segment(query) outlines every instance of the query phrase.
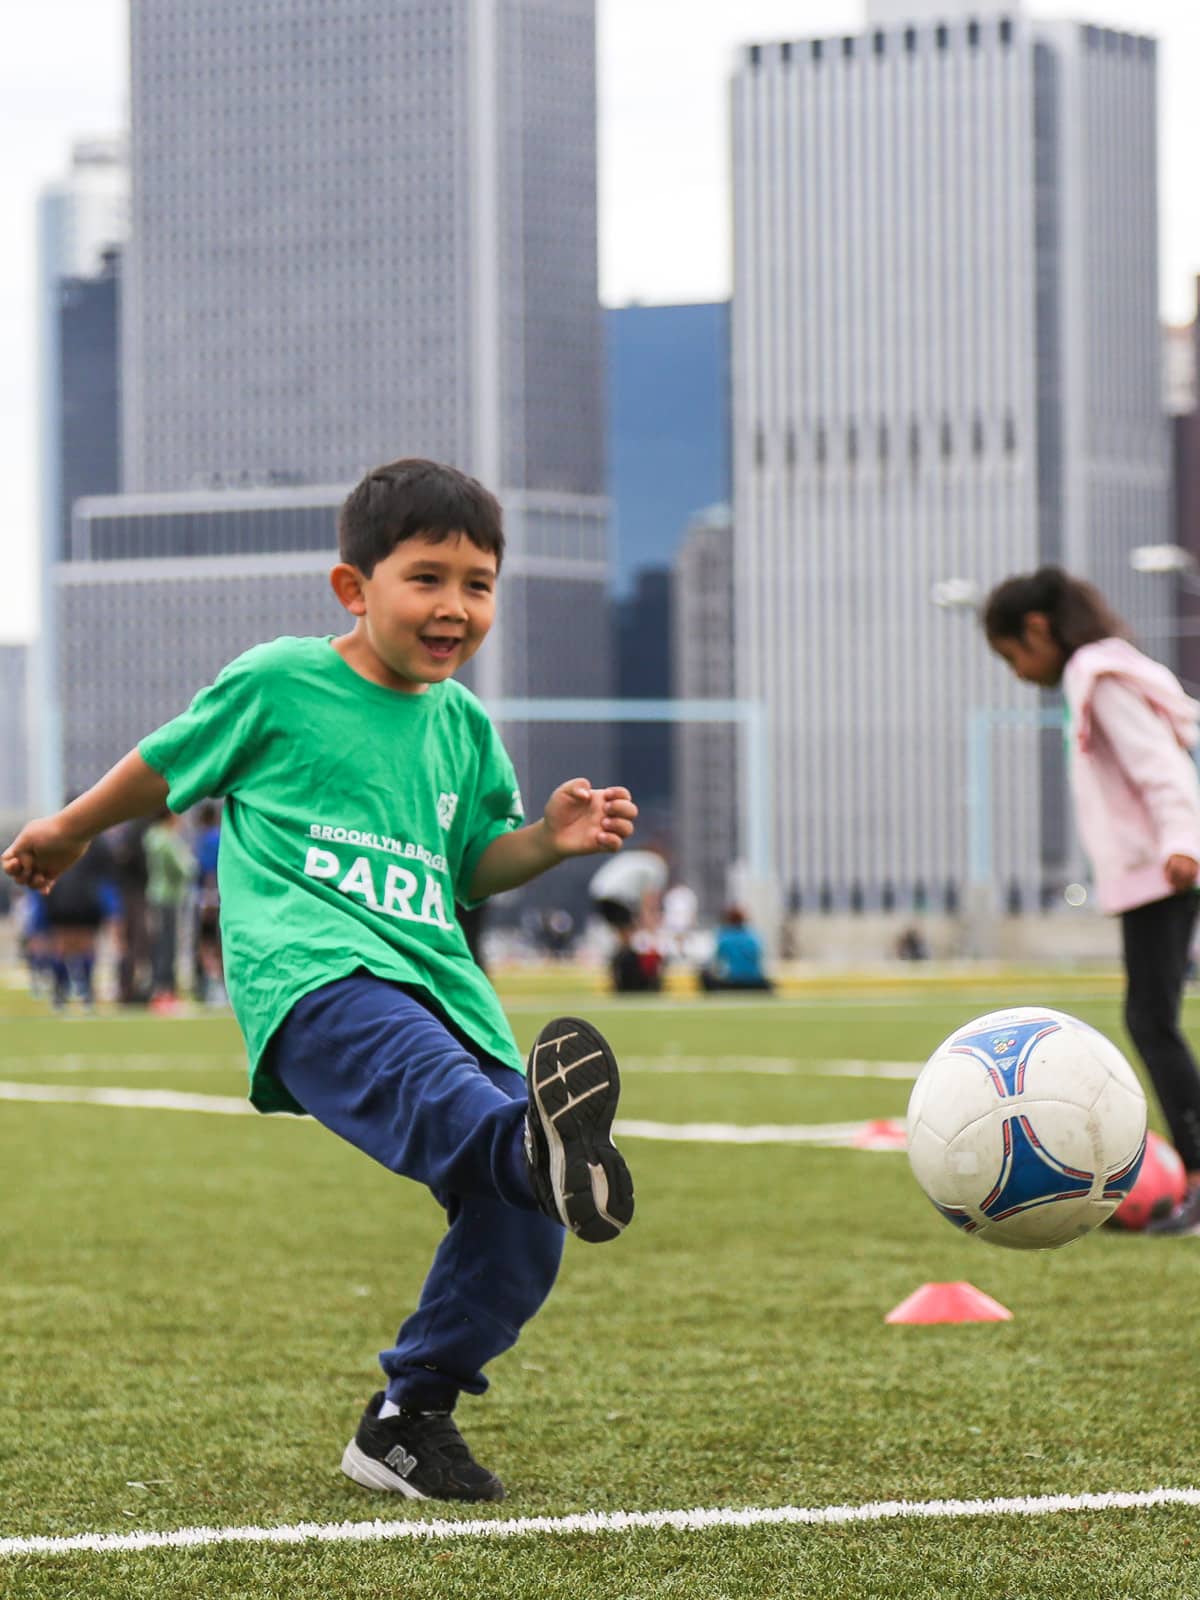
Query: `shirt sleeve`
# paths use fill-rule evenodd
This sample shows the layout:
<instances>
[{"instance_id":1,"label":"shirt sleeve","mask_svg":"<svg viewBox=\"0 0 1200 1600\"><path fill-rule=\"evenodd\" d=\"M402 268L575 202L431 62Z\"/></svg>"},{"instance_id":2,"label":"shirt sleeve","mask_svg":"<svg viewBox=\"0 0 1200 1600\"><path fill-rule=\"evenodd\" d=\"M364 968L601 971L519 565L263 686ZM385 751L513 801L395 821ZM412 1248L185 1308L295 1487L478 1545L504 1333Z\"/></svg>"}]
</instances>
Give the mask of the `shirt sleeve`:
<instances>
[{"instance_id":1,"label":"shirt sleeve","mask_svg":"<svg viewBox=\"0 0 1200 1600\"><path fill-rule=\"evenodd\" d=\"M263 673L250 652L229 664L211 685L198 692L187 710L143 739L137 748L143 759L168 781L168 806L179 814L203 799L235 793L267 737Z\"/></svg>"},{"instance_id":2,"label":"shirt sleeve","mask_svg":"<svg viewBox=\"0 0 1200 1600\"><path fill-rule=\"evenodd\" d=\"M1108 741L1117 762L1147 808L1155 827L1163 862L1176 853L1196 858L1200 843L1200 786L1191 756L1180 747L1167 723L1137 690L1110 673L1098 679L1091 698L1092 719Z\"/></svg>"},{"instance_id":3,"label":"shirt sleeve","mask_svg":"<svg viewBox=\"0 0 1200 1600\"><path fill-rule=\"evenodd\" d=\"M468 891L480 858L494 839L523 826L524 814L520 792L512 762L491 722L485 724L483 733L484 747L474 808L469 821L469 831L455 879L455 895L460 904L470 907L480 902L471 898Z\"/></svg>"}]
</instances>

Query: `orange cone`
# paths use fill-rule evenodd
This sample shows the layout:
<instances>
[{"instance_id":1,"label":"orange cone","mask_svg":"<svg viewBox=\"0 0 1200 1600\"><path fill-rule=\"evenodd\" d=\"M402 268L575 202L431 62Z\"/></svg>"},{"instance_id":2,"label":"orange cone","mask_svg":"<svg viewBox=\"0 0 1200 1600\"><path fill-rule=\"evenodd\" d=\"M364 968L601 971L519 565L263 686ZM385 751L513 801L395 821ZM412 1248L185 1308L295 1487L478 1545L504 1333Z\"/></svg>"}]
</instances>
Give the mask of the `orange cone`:
<instances>
[{"instance_id":1,"label":"orange cone","mask_svg":"<svg viewBox=\"0 0 1200 1600\"><path fill-rule=\"evenodd\" d=\"M877 1151L904 1150L907 1146L907 1141L905 1125L896 1119L876 1119L865 1124L853 1137L852 1147L860 1150Z\"/></svg>"},{"instance_id":2,"label":"orange cone","mask_svg":"<svg viewBox=\"0 0 1200 1600\"><path fill-rule=\"evenodd\" d=\"M1011 1320L1013 1314L1001 1304L967 1282L926 1283L885 1316L886 1323L938 1324Z\"/></svg>"}]
</instances>

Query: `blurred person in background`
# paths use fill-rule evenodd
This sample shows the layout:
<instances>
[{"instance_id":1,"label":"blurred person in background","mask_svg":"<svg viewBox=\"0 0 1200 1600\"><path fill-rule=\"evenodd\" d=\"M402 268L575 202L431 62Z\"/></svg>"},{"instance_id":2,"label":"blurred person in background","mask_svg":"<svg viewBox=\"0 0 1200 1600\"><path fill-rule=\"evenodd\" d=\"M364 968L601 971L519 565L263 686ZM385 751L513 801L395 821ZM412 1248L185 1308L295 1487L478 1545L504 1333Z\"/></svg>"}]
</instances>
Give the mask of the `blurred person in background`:
<instances>
[{"instance_id":1,"label":"blurred person in background","mask_svg":"<svg viewBox=\"0 0 1200 1600\"><path fill-rule=\"evenodd\" d=\"M15 921L19 950L27 968L30 994L36 998L51 995L54 985L54 969L49 925L45 897L35 891L29 890L19 896L15 903Z\"/></svg>"},{"instance_id":2,"label":"blurred person in background","mask_svg":"<svg viewBox=\"0 0 1200 1600\"><path fill-rule=\"evenodd\" d=\"M700 988L707 993L738 991L773 992L773 984L764 973L762 940L748 924L746 914L740 907L730 906L723 911L716 933L715 947L712 959L699 973Z\"/></svg>"},{"instance_id":3,"label":"blurred person in background","mask_svg":"<svg viewBox=\"0 0 1200 1600\"><path fill-rule=\"evenodd\" d=\"M656 928L661 909L661 896L669 877L668 864L661 854L652 850L631 850L607 859L589 881L588 893L592 909L613 930L631 927L645 929Z\"/></svg>"},{"instance_id":4,"label":"blurred person in background","mask_svg":"<svg viewBox=\"0 0 1200 1600\"><path fill-rule=\"evenodd\" d=\"M1200 1073L1180 1023L1181 1002L1198 905L1196 887L1200 864L1200 783L1192 754L1200 729L1200 707L1168 669L1134 648L1122 623L1093 584L1050 566L1002 581L988 596L981 615L988 644L1020 680L1043 689L1062 686L1072 795L1080 840L1090 861L1100 910L1120 917L1126 979L1125 1024L1150 1076L1174 1144L1188 1172L1189 1193L1175 1212L1149 1225L1147 1233L1200 1235Z\"/></svg>"},{"instance_id":5,"label":"blurred person in background","mask_svg":"<svg viewBox=\"0 0 1200 1600\"><path fill-rule=\"evenodd\" d=\"M699 906L698 897L691 887L681 882L674 882L662 895L662 933L665 952L670 958L681 959L686 956L690 940L696 929Z\"/></svg>"},{"instance_id":6,"label":"blurred person in background","mask_svg":"<svg viewBox=\"0 0 1200 1600\"><path fill-rule=\"evenodd\" d=\"M147 870L146 898L150 921L152 977L151 1009L167 1012L177 1007L177 965L180 910L187 900L195 868L194 858L183 834L181 818L165 807L146 833L144 842Z\"/></svg>"},{"instance_id":7,"label":"blurred person in background","mask_svg":"<svg viewBox=\"0 0 1200 1600\"><path fill-rule=\"evenodd\" d=\"M146 898L147 875L144 842L151 819L136 819L113 830L110 836L114 868L114 879L121 905L118 929L120 944L117 968L117 998L122 1005L143 1005L150 999L150 939Z\"/></svg>"},{"instance_id":8,"label":"blurred person in background","mask_svg":"<svg viewBox=\"0 0 1200 1600\"><path fill-rule=\"evenodd\" d=\"M662 955L655 936L661 912L661 896L670 876L666 859L655 850L624 851L606 860L589 882L588 893L593 911L610 927L615 942L609 957L609 971L615 993L655 991L661 988Z\"/></svg>"},{"instance_id":9,"label":"blurred person in background","mask_svg":"<svg viewBox=\"0 0 1200 1600\"><path fill-rule=\"evenodd\" d=\"M221 816L220 807L210 800L199 807L194 845L195 855L195 902L193 967L196 999L202 1004L223 1005L226 1001L219 916L220 904L217 874Z\"/></svg>"},{"instance_id":10,"label":"blurred person in background","mask_svg":"<svg viewBox=\"0 0 1200 1600\"><path fill-rule=\"evenodd\" d=\"M63 1010L73 994L89 1011L95 1006L94 978L98 937L102 925L119 919L120 903L114 881L114 862L107 839L103 836L95 840L91 852L59 877L45 898L45 917L48 930L53 981L52 1004L56 1010Z\"/></svg>"}]
</instances>

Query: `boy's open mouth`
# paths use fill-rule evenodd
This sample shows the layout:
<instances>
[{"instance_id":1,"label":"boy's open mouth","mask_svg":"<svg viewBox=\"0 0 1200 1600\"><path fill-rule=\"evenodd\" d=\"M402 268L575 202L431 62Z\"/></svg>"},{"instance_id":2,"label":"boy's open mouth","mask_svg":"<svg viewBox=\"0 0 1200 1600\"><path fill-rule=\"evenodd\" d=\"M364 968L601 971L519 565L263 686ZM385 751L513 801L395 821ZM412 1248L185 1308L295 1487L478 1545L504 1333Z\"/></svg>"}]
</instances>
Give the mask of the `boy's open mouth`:
<instances>
[{"instance_id":1,"label":"boy's open mouth","mask_svg":"<svg viewBox=\"0 0 1200 1600\"><path fill-rule=\"evenodd\" d=\"M456 636L443 636L421 635L421 641L430 653L439 658L448 658L461 644L461 639Z\"/></svg>"}]
</instances>

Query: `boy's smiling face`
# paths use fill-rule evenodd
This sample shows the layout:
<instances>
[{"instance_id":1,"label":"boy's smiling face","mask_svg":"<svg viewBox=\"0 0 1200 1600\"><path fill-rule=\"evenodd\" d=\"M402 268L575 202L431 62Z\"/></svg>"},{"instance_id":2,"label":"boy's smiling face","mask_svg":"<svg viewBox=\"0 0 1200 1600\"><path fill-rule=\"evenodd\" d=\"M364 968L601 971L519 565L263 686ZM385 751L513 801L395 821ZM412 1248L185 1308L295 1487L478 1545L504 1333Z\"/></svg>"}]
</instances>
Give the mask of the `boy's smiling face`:
<instances>
[{"instance_id":1,"label":"boy's smiling face","mask_svg":"<svg viewBox=\"0 0 1200 1600\"><path fill-rule=\"evenodd\" d=\"M333 569L330 580L343 605L359 619L353 631L334 643L340 654L362 676L398 691L418 693L454 675L476 652L493 624L497 575L496 557L459 532L439 542L419 537L403 540L367 576L344 562Z\"/></svg>"}]
</instances>

